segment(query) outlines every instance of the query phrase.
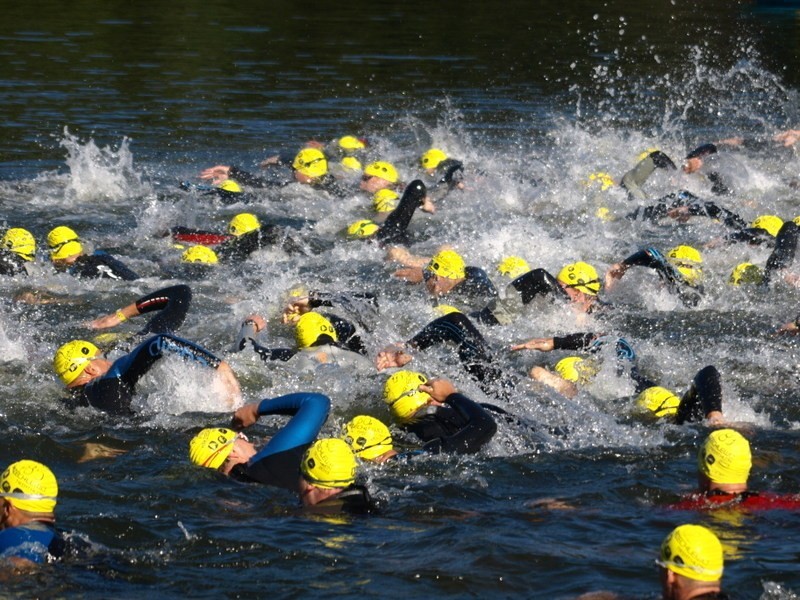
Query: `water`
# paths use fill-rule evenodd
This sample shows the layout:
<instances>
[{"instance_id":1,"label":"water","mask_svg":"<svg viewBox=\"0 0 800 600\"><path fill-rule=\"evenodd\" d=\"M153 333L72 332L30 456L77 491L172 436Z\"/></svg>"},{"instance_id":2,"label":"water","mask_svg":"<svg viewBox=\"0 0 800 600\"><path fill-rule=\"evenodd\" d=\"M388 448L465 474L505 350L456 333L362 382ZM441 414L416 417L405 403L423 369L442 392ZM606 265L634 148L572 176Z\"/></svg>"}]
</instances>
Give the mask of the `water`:
<instances>
[{"instance_id":1,"label":"water","mask_svg":"<svg viewBox=\"0 0 800 600\"><path fill-rule=\"evenodd\" d=\"M567 597L602 588L641 598L659 595L653 559L660 540L678 523L693 521L715 528L727 546L726 586L742 598L794 598L799 591L797 514L676 514L663 507L694 485L696 449L705 429L642 424L630 416L626 384L607 374L571 402L529 385L507 407L525 418L570 430L567 439L503 426L489 448L476 457L431 457L409 465L364 469L368 484L385 508L377 517L322 519L297 514L294 499L276 490L233 484L187 464L186 442L198 427L225 423L227 416L203 375L170 361L144 382L138 418L123 420L62 408L50 365L53 350L67 339L88 335L81 324L167 283L179 259L158 232L175 224L222 227L242 206L225 207L180 193L175 184L216 163L250 167L275 150L293 150L306 139L361 133L410 180L415 157L434 143L465 161L474 176L469 190L432 217L416 215L412 227L425 239L414 251L428 252L444 241L489 271L504 254L515 253L551 271L580 258L604 269L642 244L702 243L723 233L722 226L702 220L662 226L595 219L596 202L623 216L632 206L618 190L600 197L580 183L592 171L624 174L641 151L657 145L676 160L700 143L736 134L760 135L798 124L797 6L711 0L700 3L589 2L405 3L400 8L357 2L341 6L267 6L254 2L173 2L169 7L84 1L69 5L51 2L5 7L6 23L0 42L0 222L29 228L41 242L53 224L70 224L95 246L115 252L146 278L132 283L82 282L46 271L27 281L3 279L0 321L0 455L3 465L26 456L49 464L60 480L59 524L89 541L90 556L6 584L8 596L165 597L348 595L396 597ZM569 311L551 307L487 333L493 344L593 328L623 332L634 344L646 369L680 392L698 368L713 362L723 374L727 415L749 423L756 458L751 487L788 493L800 490L796 342L769 334L797 314L797 291L780 285L765 294L724 285L732 266L746 259L763 265L769 251L736 246L704 252L709 294L697 310L683 309L645 274L631 272L611 298L623 308L609 319L577 324ZM382 308L370 350L411 335L433 316L421 292L390 279L377 248L342 242L328 255L299 259L271 249L243 265L192 283L196 300L181 334L221 353L232 340L239 320L255 309L272 317L268 332L277 347L291 336L275 322L283 293L296 283L336 290L380 288ZM327 372L302 377L246 354L229 357L249 400L301 389L326 391L336 404L327 434L359 411L387 418L379 397L384 375ZM748 219L767 212L791 219L800 213L796 190L787 184L800 165L794 152L742 156L742 192L726 204ZM319 235L333 238L347 223L370 214L358 193L337 203L296 189L264 194L253 208L258 214L311 218ZM486 399L444 351L418 357L420 370L451 377L474 398ZM69 293L70 302L33 307L8 300L25 286ZM128 451L114 460L78 462L83 442L102 442ZM503 355L507 368L523 373L534 364L552 364L551 356ZM646 188L655 196L691 184L658 173ZM255 435L270 435L279 423L265 419ZM565 507L551 510L535 502L556 497Z\"/></svg>"}]
</instances>

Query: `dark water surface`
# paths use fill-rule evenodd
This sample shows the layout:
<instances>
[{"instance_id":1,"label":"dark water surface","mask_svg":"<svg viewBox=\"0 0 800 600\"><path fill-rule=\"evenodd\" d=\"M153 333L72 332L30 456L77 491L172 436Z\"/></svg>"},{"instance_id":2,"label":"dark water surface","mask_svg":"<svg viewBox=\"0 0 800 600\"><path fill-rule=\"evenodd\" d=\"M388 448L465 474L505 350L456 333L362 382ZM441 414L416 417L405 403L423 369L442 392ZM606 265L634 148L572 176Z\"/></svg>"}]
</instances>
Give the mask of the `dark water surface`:
<instances>
[{"instance_id":1,"label":"dark water surface","mask_svg":"<svg viewBox=\"0 0 800 600\"><path fill-rule=\"evenodd\" d=\"M571 260L587 260L602 270L640 245L700 244L724 232L713 222L658 226L595 219L595 204L581 181L594 170L623 174L644 149L658 146L677 160L698 144L737 134L762 137L800 123L800 9L792 3L642 1L377 3L129 2L24 2L5 7L0 47L0 223L29 228L41 243L52 226L69 223L97 248L111 249L146 277L134 283L82 282L46 270L29 281L0 280L0 464L28 457L49 464L60 480L59 524L90 542L89 556L3 585L8 597L317 597L322 596L567 598L602 588L638 598L659 596L658 576L652 561L663 536L681 522L701 522L717 531L727 546L725 584L739 598L796 598L800 590L800 515L776 511L760 515L675 513L664 506L694 486L696 449L707 429L642 423L630 415L629 390L610 376L571 401L525 385L506 408L536 423L558 427L567 437L508 427L478 457L431 457L409 465L364 469L369 485L385 509L371 518L313 518L296 512L294 499L278 491L231 483L187 464L186 444L197 427L226 423L226 414L202 375L171 362L143 387L139 416L131 421L62 408L50 364L54 349L68 339L90 335L81 325L175 279L176 251L157 235L172 224L222 228L243 206L227 207L177 191L176 183L215 163L250 167L275 150L295 151L304 140L361 134L410 181L417 155L436 144L483 173L460 199L433 217L414 217L422 254L447 241L488 272L508 253L554 272ZM723 374L727 415L746 423L755 454L752 487L787 493L800 491L797 343L769 334L797 314L798 290L780 285L765 293L727 287L731 266L746 259L763 265L769 250L734 247L705 252L709 296L697 310L685 310L644 276L632 276L612 300L622 306L609 322L574 323L569 313L546 307L515 324L487 332L492 344L601 327L620 332L633 342L645 366L681 392L697 369L713 362ZM371 353L387 340L406 339L433 316L422 294L391 279L378 249L350 242L318 257L300 258L266 250L246 264L192 283L196 302L181 334L224 354L240 319L256 309L275 318L284 293L296 282L325 289L380 289L381 315ZM388 418L379 398L385 375L328 371L301 376L239 354L230 358L249 401L304 388L330 394L336 406L326 435L359 411ZM748 176L746 192L726 202L747 219L769 212L790 219L800 214L797 190L786 182L800 174L796 152L742 157ZM369 216L367 199L356 194L339 202L288 189L247 208L259 214L314 219L319 234L334 237L348 222ZM473 397L487 400L445 352L420 358L418 370L451 377ZM70 293L75 303L33 307L8 300L26 284ZM99 442L128 450L118 459L78 463L83 442ZM550 356L503 355L506 367L522 373ZM617 216L632 206L618 190L602 201ZM292 335L272 321L274 346L287 345ZM679 181L654 178L654 196L675 189ZM556 497L568 507L553 511L530 503ZM254 432L270 436L280 423L267 420Z\"/></svg>"}]
</instances>

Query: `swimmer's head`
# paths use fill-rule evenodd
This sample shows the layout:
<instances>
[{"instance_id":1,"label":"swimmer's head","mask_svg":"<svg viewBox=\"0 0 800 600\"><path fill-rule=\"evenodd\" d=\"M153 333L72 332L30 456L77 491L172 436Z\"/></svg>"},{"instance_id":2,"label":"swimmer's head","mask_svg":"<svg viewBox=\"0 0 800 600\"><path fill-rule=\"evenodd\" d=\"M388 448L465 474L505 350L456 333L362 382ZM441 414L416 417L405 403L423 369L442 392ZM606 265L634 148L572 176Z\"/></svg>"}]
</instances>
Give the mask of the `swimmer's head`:
<instances>
[{"instance_id":1,"label":"swimmer's head","mask_svg":"<svg viewBox=\"0 0 800 600\"><path fill-rule=\"evenodd\" d=\"M396 191L386 188L379 190L373 195L373 207L377 213L388 213L393 211L398 205L400 200L400 196Z\"/></svg>"},{"instance_id":2,"label":"swimmer's head","mask_svg":"<svg viewBox=\"0 0 800 600\"><path fill-rule=\"evenodd\" d=\"M518 256L512 256L514 255L505 257L498 265L497 269L500 274L511 279L515 279L526 272L530 271L530 267L526 260Z\"/></svg>"},{"instance_id":3,"label":"swimmer's head","mask_svg":"<svg viewBox=\"0 0 800 600\"><path fill-rule=\"evenodd\" d=\"M314 312L309 312L302 315L295 325L295 335L297 344L300 349L308 348L321 342L335 342L339 340L335 329L331 321L321 314ZM324 337L328 339L319 339Z\"/></svg>"},{"instance_id":4,"label":"swimmer's head","mask_svg":"<svg viewBox=\"0 0 800 600\"><path fill-rule=\"evenodd\" d=\"M358 172L362 171L362 164L356 157L352 156L345 156L340 162L341 165L345 170L350 171Z\"/></svg>"},{"instance_id":5,"label":"swimmer's head","mask_svg":"<svg viewBox=\"0 0 800 600\"><path fill-rule=\"evenodd\" d=\"M464 260L459 254L452 250L442 250L431 258L425 270L441 277L454 280L464 278L466 273Z\"/></svg>"},{"instance_id":6,"label":"swimmer's head","mask_svg":"<svg viewBox=\"0 0 800 600\"><path fill-rule=\"evenodd\" d=\"M185 263L192 263L213 265L218 263L218 257L214 250L204 245L195 245L185 250L181 256L181 261Z\"/></svg>"},{"instance_id":7,"label":"swimmer's head","mask_svg":"<svg viewBox=\"0 0 800 600\"><path fill-rule=\"evenodd\" d=\"M597 374L598 368L594 361L575 356L562 358L555 366L555 370L564 380L581 385L589 382L593 376Z\"/></svg>"},{"instance_id":8,"label":"swimmer's head","mask_svg":"<svg viewBox=\"0 0 800 600\"><path fill-rule=\"evenodd\" d=\"M74 230L66 226L58 226L50 231L47 237L51 260L62 260L83 253L83 248L79 240L78 235Z\"/></svg>"},{"instance_id":9,"label":"swimmer's head","mask_svg":"<svg viewBox=\"0 0 800 600\"><path fill-rule=\"evenodd\" d=\"M366 460L372 460L394 449L391 433L387 426L379 420L373 417L365 415L360 415L355 417L342 427L342 438L352 449L359 458Z\"/></svg>"},{"instance_id":10,"label":"swimmer's head","mask_svg":"<svg viewBox=\"0 0 800 600\"><path fill-rule=\"evenodd\" d=\"M368 219L362 219L350 224L347 229L347 237L356 239L361 238L368 238L374 236L380 229L379 225Z\"/></svg>"},{"instance_id":11,"label":"swimmer's head","mask_svg":"<svg viewBox=\"0 0 800 600\"><path fill-rule=\"evenodd\" d=\"M337 143L340 149L347 151L351 151L362 150L366 148L366 143L364 139L361 139L351 135L347 135L338 139Z\"/></svg>"},{"instance_id":12,"label":"swimmer's head","mask_svg":"<svg viewBox=\"0 0 800 600\"><path fill-rule=\"evenodd\" d=\"M258 217L251 213L240 213L233 217L229 224L228 230L229 234L236 236L240 236L250 232L258 230L260 227L260 223Z\"/></svg>"},{"instance_id":13,"label":"swimmer's head","mask_svg":"<svg viewBox=\"0 0 800 600\"><path fill-rule=\"evenodd\" d=\"M729 279L729 283L733 285L760 285L763 281L763 272L760 267L751 263L745 262L737 265L733 270Z\"/></svg>"},{"instance_id":14,"label":"swimmer's head","mask_svg":"<svg viewBox=\"0 0 800 600\"><path fill-rule=\"evenodd\" d=\"M56 507L58 491L57 481L51 470L46 466L38 462L30 460L20 460L8 466L0 475L0 496L17 509L32 513L41 513L52 514Z\"/></svg>"},{"instance_id":15,"label":"swimmer's head","mask_svg":"<svg viewBox=\"0 0 800 600\"><path fill-rule=\"evenodd\" d=\"M698 469L711 483L724 484L746 484L748 479L752 463L750 444L740 433L732 429L720 429L712 432L703 443L698 453Z\"/></svg>"},{"instance_id":16,"label":"swimmer's head","mask_svg":"<svg viewBox=\"0 0 800 600\"><path fill-rule=\"evenodd\" d=\"M754 220L750 225L750 228L761 229L769 233L772 237L776 237L783 225L783 221L780 217L773 215L761 215Z\"/></svg>"},{"instance_id":17,"label":"swimmer's head","mask_svg":"<svg viewBox=\"0 0 800 600\"><path fill-rule=\"evenodd\" d=\"M391 409L393 414L398 421L403 422L413 417L416 412L431 400L431 396L427 393L419 390L419 386L427 383L428 379L421 373L408 370L401 370L391 375L384 384L384 401Z\"/></svg>"},{"instance_id":18,"label":"swimmer's head","mask_svg":"<svg viewBox=\"0 0 800 600\"><path fill-rule=\"evenodd\" d=\"M686 281L691 285L699 285L702 281L703 274L701 266L703 261L701 253L693 247L686 245L680 245L671 249L666 255L667 261L677 268Z\"/></svg>"},{"instance_id":19,"label":"swimmer's head","mask_svg":"<svg viewBox=\"0 0 800 600\"><path fill-rule=\"evenodd\" d=\"M325 156L319 149L313 148L304 148L296 155L293 161L292 166L296 171L310 178L315 179L324 176L328 172L327 160Z\"/></svg>"},{"instance_id":20,"label":"swimmer's head","mask_svg":"<svg viewBox=\"0 0 800 600\"><path fill-rule=\"evenodd\" d=\"M324 438L318 440L311 445L305 453L301 462L301 473L308 482L316 487L327 489L336 489L345 488L354 483L357 471L357 462L352 449L345 441L339 438Z\"/></svg>"},{"instance_id":21,"label":"swimmer's head","mask_svg":"<svg viewBox=\"0 0 800 600\"><path fill-rule=\"evenodd\" d=\"M594 267L587 263L581 261L564 266L558 275L557 280L567 287L572 288L589 295L595 296L600 292L601 283L598 274Z\"/></svg>"},{"instance_id":22,"label":"swimmer's head","mask_svg":"<svg viewBox=\"0 0 800 600\"><path fill-rule=\"evenodd\" d=\"M715 534L703 526L688 524L677 527L665 538L661 546L659 559L657 563L662 567L692 580L710 582L721 580L724 566L723 551L721 543Z\"/></svg>"},{"instance_id":23,"label":"swimmer's head","mask_svg":"<svg viewBox=\"0 0 800 600\"><path fill-rule=\"evenodd\" d=\"M31 261L35 258L36 244L34 237L28 230L21 228L10 228L5 233L0 241L0 247L4 248L16 254L26 261Z\"/></svg>"},{"instance_id":24,"label":"swimmer's head","mask_svg":"<svg viewBox=\"0 0 800 600\"><path fill-rule=\"evenodd\" d=\"M223 428L205 428L192 438L189 444L189 457L193 464L203 467L217 469L224 463L234 448L237 433L231 429Z\"/></svg>"},{"instance_id":25,"label":"swimmer's head","mask_svg":"<svg viewBox=\"0 0 800 600\"><path fill-rule=\"evenodd\" d=\"M363 174L365 178L373 177L377 177L385 180L393 184L398 182L399 176L395 167L390 163L383 161L377 161L367 165L364 169Z\"/></svg>"},{"instance_id":26,"label":"swimmer's head","mask_svg":"<svg viewBox=\"0 0 800 600\"><path fill-rule=\"evenodd\" d=\"M53 359L53 369L65 385L69 386L81 375L92 360L98 356L99 352L99 348L92 343L84 340L74 340L64 344L57 349Z\"/></svg>"},{"instance_id":27,"label":"swimmer's head","mask_svg":"<svg viewBox=\"0 0 800 600\"><path fill-rule=\"evenodd\" d=\"M432 148L421 155L420 164L423 169L428 170L436 169L441 162L447 160L448 157L445 152L437 148Z\"/></svg>"},{"instance_id":28,"label":"swimmer's head","mask_svg":"<svg viewBox=\"0 0 800 600\"><path fill-rule=\"evenodd\" d=\"M642 391L636 398L636 403L640 408L648 410L655 416L659 418L676 415L680 400L674 393L667 389L659 386L652 386Z\"/></svg>"}]
</instances>

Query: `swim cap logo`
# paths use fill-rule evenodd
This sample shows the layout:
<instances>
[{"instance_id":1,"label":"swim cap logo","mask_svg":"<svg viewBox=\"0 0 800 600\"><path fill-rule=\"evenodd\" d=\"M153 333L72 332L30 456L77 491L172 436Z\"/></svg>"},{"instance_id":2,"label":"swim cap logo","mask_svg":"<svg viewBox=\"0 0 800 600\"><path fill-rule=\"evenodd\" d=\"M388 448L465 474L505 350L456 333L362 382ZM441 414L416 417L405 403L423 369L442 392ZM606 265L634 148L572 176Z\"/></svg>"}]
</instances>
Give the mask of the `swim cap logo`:
<instances>
[{"instance_id":1,"label":"swim cap logo","mask_svg":"<svg viewBox=\"0 0 800 600\"><path fill-rule=\"evenodd\" d=\"M309 470L314 468L316 465L314 458L309 457L306 463Z\"/></svg>"},{"instance_id":2,"label":"swim cap logo","mask_svg":"<svg viewBox=\"0 0 800 600\"><path fill-rule=\"evenodd\" d=\"M713 465L716 461L715 457L712 455L710 454L706 456L706 461L708 465Z\"/></svg>"}]
</instances>

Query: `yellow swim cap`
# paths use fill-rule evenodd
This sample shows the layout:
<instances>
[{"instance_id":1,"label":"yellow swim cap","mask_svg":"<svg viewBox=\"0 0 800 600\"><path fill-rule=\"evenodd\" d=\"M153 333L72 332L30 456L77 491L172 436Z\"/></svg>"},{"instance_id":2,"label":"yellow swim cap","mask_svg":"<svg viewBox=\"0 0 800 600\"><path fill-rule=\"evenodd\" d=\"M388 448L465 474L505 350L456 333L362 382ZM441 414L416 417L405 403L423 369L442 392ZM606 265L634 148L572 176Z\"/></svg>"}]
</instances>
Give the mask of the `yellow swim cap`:
<instances>
[{"instance_id":1,"label":"yellow swim cap","mask_svg":"<svg viewBox=\"0 0 800 600\"><path fill-rule=\"evenodd\" d=\"M429 394L418 390L420 385L427 383L427 378L422 373L406 370L401 370L391 375L384 384L384 401L389 405L396 419L401 422L408 420L422 407L428 403L431 398Z\"/></svg>"},{"instance_id":2,"label":"yellow swim cap","mask_svg":"<svg viewBox=\"0 0 800 600\"><path fill-rule=\"evenodd\" d=\"M229 224L228 231L231 234L237 237L256 230L260 229L260 222L256 215L249 213L240 213L233 217Z\"/></svg>"},{"instance_id":3,"label":"yellow swim cap","mask_svg":"<svg viewBox=\"0 0 800 600\"><path fill-rule=\"evenodd\" d=\"M376 234L380 228L377 224L372 221L367 219L363 219L350 224L347 229L347 236L351 238L367 238Z\"/></svg>"},{"instance_id":4,"label":"yellow swim cap","mask_svg":"<svg viewBox=\"0 0 800 600\"><path fill-rule=\"evenodd\" d=\"M711 531L703 526L687 524L677 527L665 538L661 546L659 565L677 574L693 580L711 582L720 580L723 573L724 563L722 546L716 535Z\"/></svg>"},{"instance_id":5,"label":"yellow swim cap","mask_svg":"<svg viewBox=\"0 0 800 600\"><path fill-rule=\"evenodd\" d=\"M575 263L569 264L562 268L557 277L557 280L566 286L575 289L589 295L596 295L600 292L601 283L596 270L592 266L584 262L580 261Z\"/></svg>"},{"instance_id":6,"label":"yellow swim cap","mask_svg":"<svg viewBox=\"0 0 800 600\"><path fill-rule=\"evenodd\" d=\"M373 196L373 206L376 212L380 213L391 212L398 206L400 198L399 194L393 190L387 188L383 188L375 193Z\"/></svg>"},{"instance_id":7,"label":"yellow swim cap","mask_svg":"<svg viewBox=\"0 0 800 600\"><path fill-rule=\"evenodd\" d=\"M60 378L65 385L69 385L75 381L83 372L91 360L99 354L99 349L93 343L83 340L74 340L64 344L56 350L53 360L53 367L55 372Z\"/></svg>"},{"instance_id":8,"label":"yellow swim cap","mask_svg":"<svg viewBox=\"0 0 800 600\"><path fill-rule=\"evenodd\" d=\"M207 468L218 469L225 461L232 452L237 433L231 429L221 428L205 428L192 438L189 444L189 457L193 464Z\"/></svg>"},{"instance_id":9,"label":"yellow swim cap","mask_svg":"<svg viewBox=\"0 0 800 600\"><path fill-rule=\"evenodd\" d=\"M389 451L393 450L393 446L391 433L386 425L376 418L365 415L360 415L355 417L343 426L342 433L342 438L350 446L357 456L365 460L373 460Z\"/></svg>"},{"instance_id":10,"label":"yellow swim cap","mask_svg":"<svg viewBox=\"0 0 800 600\"><path fill-rule=\"evenodd\" d=\"M187 263L197 263L213 265L218 263L218 257L214 250L204 245L197 245L189 248L182 253L181 257L181 261Z\"/></svg>"},{"instance_id":11,"label":"yellow swim cap","mask_svg":"<svg viewBox=\"0 0 800 600\"><path fill-rule=\"evenodd\" d=\"M26 261L33 261L36 249L36 243L32 234L24 228L11 228L6 231L0 243L0 246L17 254Z\"/></svg>"},{"instance_id":12,"label":"yellow swim cap","mask_svg":"<svg viewBox=\"0 0 800 600\"><path fill-rule=\"evenodd\" d=\"M360 161L356 158L352 156L348 156L341 159L340 163L344 169L352 171L362 171L362 165Z\"/></svg>"},{"instance_id":13,"label":"yellow swim cap","mask_svg":"<svg viewBox=\"0 0 800 600\"><path fill-rule=\"evenodd\" d=\"M437 148L432 148L421 155L420 162L423 169L435 169L442 161L447 160L448 156L441 150Z\"/></svg>"},{"instance_id":14,"label":"yellow swim cap","mask_svg":"<svg viewBox=\"0 0 800 600\"><path fill-rule=\"evenodd\" d=\"M325 335L329 336L334 341L338 341L338 337L335 329L330 320L318 313L314 312L309 312L302 315L296 324L295 334L298 347L302 349L307 348L315 344L320 336Z\"/></svg>"},{"instance_id":15,"label":"yellow swim cap","mask_svg":"<svg viewBox=\"0 0 800 600\"><path fill-rule=\"evenodd\" d=\"M703 261L701 253L693 247L685 245L680 245L671 249L667 254L667 259L683 276L686 281L691 285L698 285L702 280L702 268L698 265L701 265Z\"/></svg>"},{"instance_id":16,"label":"yellow swim cap","mask_svg":"<svg viewBox=\"0 0 800 600\"><path fill-rule=\"evenodd\" d=\"M319 150L315 148L305 148L298 153L294 159L292 165L295 170L311 178L316 178L324 176L328 172L327 161L324 154Z\"/></svg>"},{"instance_id":17,"label":"yellow swim cap","mask_svg":"<svg viewBox=\"0 0 800 600\"><path fill-rule=\"evenodd\" d=\"M390 163L383 161L378 161L371 163L364 168L364 175L372 177L378 177L390 182L391 183L397 183L399 179L398 173L395 167Z\"/></svg>"},{"instance_id":18,"label":"yellow swim cap","mask_svg":"<svg viewBox=\"0 0 800 600\"><path fill-rule=\"evenodd\" d=\"M347 135L339 138L338 143L339 147L344 150L357 150L364 149L366 145L363 140L351 135Z\"/></svg>"},{"instance_id":19,"label":"yellow swim cap","mask_svg":"<svg viewBox=\"0 0 800 600\"><path fill-rule=\"evenodd\" d=\"M434 307L434 311L440 315L440 316L444 316L453 313L462 313L461 310L453 306L445 304L439 304Z\"/></svg>"},{"instance_id":20,"label":"yellow swim cap","mask_svg":"<svg viewBox=\"0 0 800 600\"><path fill-rule=\"evenodd\" d=\"M586 185L590 186L594 183L600 184L601 191L605 191L614 186L615 184L613 178L609 173L605 172L594 172L589 175L587 179Z\"/></svg>"},{"instance_id":21,"label":"yellow swim cap","mask_svg":"<svg viewBox=\"0 0 800 600\"><path fill-rule=\"evenodd\" d=\"M778 233L783 225L783 220L775 215L762 215L758 217L751 223L750 227L764 230L768 232L771 236L776 237Z\"/></svg>"},{"instance_id":22,"label":"yellow swim cap","mask_svg":"<svg viewBox=\"0 0 800 600\"><path fill-rule=\"evenodd\" d=\"M504 258L498 265L497 269L501 275L514 279L531 270L529 264L521 257L512 255Z\"/></svg>"},{"instance_id":23,"label":"yellow swim cap","mask_svg":"<svg viewBox=\"0 0 800 600\"><path fill-rule=\"evenodd\" d=\"M698 470L712 482L722 484L743 484L747 483L752 463L750 444L740 433L732 429L720 429L712 432L706 439L700 448L698 455Z\"/></svg>"},{"instance_id":24,"label":"yellow swim cap","mask_svg":"<svg viewBox=\"0 0 800 600\"><path fill-rule=\"evenodd\" d=\"M304 454L301 464L301 471L305 479L313 485L320 488L329 489L345 488L354 483L357 470L357 462L352 449L344 440L337 438L324 438L313 443Z\"/></svg>"},{"instance_id":25,"label":"yellow swim cap","mask_svg":"<svg viewBox=\"0 0 800 600\"><path fill-rule=\"evenodd\" d=\"M465 277L465 264L463 259L457 252L450 250L443 250L432 257L426 268L429 272L447 279L460 279Z\"/></svg>"},{"instance_id":26,"label":"yellow swim cap","mask_svg":"<svg viewBox=\"0 0 800 600\"><path fill-rule=\"evenodd\" d=\"M239 184L233 180L229 179L224 181L219 185L219 189L229 192L234 193L241 193L242 190Z\"/></svg>"},{"instance_id":27,"label":"yellow swim cap","mask_svg":"<svg viewBox=\"0 0 800 600\"><path fill-rule=\"evenodd\" d=\"M654 386L646 389L639 394L636 399L636 403L639 407L650 411L658 418L675 415L678 407L680 403L680 399L668 389L658 386Z\"/></svg>"},{"instance_id":28,"label":"yellow swim cap","mask_svg":"<svg viewBox=\"0 0 800 600\"><path fill-rule=\"evenodd\" d=\"M659 151L659 148L655 147L651 147L646 150L639 155L638 156L636 160L637 163L643 160L653 153Z\"/></svg>"},{"instance_id":29,"label":"yellow swim cap","mask_svg":"<svg viewBox=\"0 0 800 600\"><path fill-rule=\"evenodd\" d=\"M763 282L763 273L759 266L751 263L745 262L737 265L733 270L729 279L729 283L735 285L740 285L753 284L758 285Z\"/></svg>"},{"instance_id":30,"label":"yellow swim cap","mask_svg":"<svg viewBox=\"0 0 800 600\"><path fill-rule=\"evenodd\" d=\"M51 470L46 466L38 462L30 460L20 460L7 467L0 477L0 497L4 498L13 506L19 510L35 513L53 513L57 502L58 488L57 480Z\"/></svg>"},{"instance_id":31,"label":"yellow swim cap","mask_svg":"<svg viewBox=\"0 0 800 600\"><path fill-rule=\"evenodd\" d=\"M76 232L70 228L65 226L58 226L49 232L47 239L50 250L50 256L52 260L61 260L77 254L83 253L83 249Z\"/></svg>"},{"instance_id":32,"label":"yellow swim cap","mask_svg":"<svg viewBox=\"0 0 800 600\"><path fill-rule=\"evenodd\" d=\"M576 356L572 356L561 359L555 366L555 371L564 379L570 382L581 384L586 384L598 371L597 365L593 361Z\"/></svg>"}]
</instances>

